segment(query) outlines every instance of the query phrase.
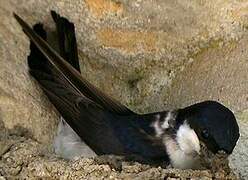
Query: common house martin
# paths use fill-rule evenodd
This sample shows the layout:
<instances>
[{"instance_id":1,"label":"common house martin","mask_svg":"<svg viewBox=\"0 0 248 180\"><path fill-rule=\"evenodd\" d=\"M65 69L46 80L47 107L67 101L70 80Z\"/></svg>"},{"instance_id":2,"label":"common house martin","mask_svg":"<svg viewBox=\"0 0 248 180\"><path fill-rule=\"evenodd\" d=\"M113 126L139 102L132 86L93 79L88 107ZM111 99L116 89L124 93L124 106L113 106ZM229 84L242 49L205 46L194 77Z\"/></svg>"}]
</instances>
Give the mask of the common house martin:
<instances>
[{"instance_id":1,"label":"common house martin","mask_svg":"<svg viewBox=\"0 0 248 180\"><path fill-rule=\"evenodd\" d=\"M148 162L156 162L161 161L176 168L186 169L191 168L196 169L199 165L202 145L215 154L222 152L228 155L231 154L239 138L239 128L235 117L231 110L220 103L215 101L205 101L183 108L174 110L142 114L135 113L127 107L103 92L81 76L80 71L74 25L66 19L59 16L56 12L52 11L51 13L56 25L59 42L59 54L46 42L46 33L41 24L35 25L33 30L24 20L14 13L15 18L31 41L30 47L31 51L28 60L29 72L36 79L51 102L56 108L63 118L60 123L57 137L55 139L55 150L64 157L70 159L78 155L86 154L85 156L92 157L99 155L112 154L127 157L134 155Z\"/></svg>"}]
</instances>

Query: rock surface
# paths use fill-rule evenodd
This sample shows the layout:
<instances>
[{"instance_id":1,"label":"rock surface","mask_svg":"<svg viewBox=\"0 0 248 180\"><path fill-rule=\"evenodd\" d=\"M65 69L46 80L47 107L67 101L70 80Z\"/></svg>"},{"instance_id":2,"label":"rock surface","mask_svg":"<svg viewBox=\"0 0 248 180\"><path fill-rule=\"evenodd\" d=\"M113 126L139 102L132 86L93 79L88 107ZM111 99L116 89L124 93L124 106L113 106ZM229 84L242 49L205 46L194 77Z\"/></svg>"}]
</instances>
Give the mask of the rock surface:
<instances>
[{"instance_id":1,"label":"rock surface","mask_svg":"<svg viewBox=\"0 0 248 180\"><path fill-rule=\"evenodd\" d=\"M247 179L248 175L248 160L247 162L248 156L248 149L247 151L248 143L248 131L247 133L248 126L247 122L248 118L248 109L241 112L237 113L236 112L236 117L237 117L239 121L240 131L241 136L238 142L238 143L229 159L230 163L229 163L231 168L232 168L239 177L243 179Z\"/></svg>"},{"instance_id":2,"label":"rock surface","mask_svg":"<svg viewBox=\"0 0 248 180\"><path fill-rule=\"evenodd\" d=\"M55 134L58 118L58 114L39 88L38 84L30 77L27 70L26 59L29 52L29 42L12 16L14 11L31 24L43 21L47 29L53 31L54 27L50 15L50 10L55 10L75 23L82 72L85 77L110 95L121 101L132 109L139 112L148 112L181 107L206 99L218 100L232 109L238 116L242 134L238 145L231 159L231 166L244 177L248 177L248 150L247 115L239 115L239 112L245 112L248 107L248 52L247 47L248 5L246 1L207 0L179 1L159 0L155 2L151 0L142 1L138 0L61 0L57 1L41 0L0 0L0 117L8 129L18 125L28 129L30 136L36 141L25 140L25 143L42 143L46 147L50 145ZM40 161L48 161L52 164L56 162L39 157ZM0 152L2 153L8 149L8 142ZM68 169L68 163L64 162L60 165ZM59 167L61 161L56 161Z\"/></svg>"}]
</instances>

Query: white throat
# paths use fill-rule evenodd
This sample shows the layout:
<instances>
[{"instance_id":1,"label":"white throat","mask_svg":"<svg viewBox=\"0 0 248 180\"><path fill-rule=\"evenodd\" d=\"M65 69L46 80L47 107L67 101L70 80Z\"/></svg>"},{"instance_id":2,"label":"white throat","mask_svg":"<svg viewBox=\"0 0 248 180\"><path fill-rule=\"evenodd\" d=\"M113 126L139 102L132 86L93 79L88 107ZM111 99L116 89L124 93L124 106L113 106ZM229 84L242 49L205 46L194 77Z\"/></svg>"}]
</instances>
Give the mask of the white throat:
<instances>
[{"instance_id":1,"label":"white throat","mask_svg":"<svg viewBox=\"0 0 248 180\"><path fill-rule=\"evenodd\" d=\"M195 169L200 167L198 167L199 165L200 143L198 138L194 130L190 128L190 127L186 121L179 128L176 135L176 138L172 138L171 136L164 134L163 139L163 141L166 147L167 152L170 158L173 167L183 169Z\"/></svg>"}]
</instances>

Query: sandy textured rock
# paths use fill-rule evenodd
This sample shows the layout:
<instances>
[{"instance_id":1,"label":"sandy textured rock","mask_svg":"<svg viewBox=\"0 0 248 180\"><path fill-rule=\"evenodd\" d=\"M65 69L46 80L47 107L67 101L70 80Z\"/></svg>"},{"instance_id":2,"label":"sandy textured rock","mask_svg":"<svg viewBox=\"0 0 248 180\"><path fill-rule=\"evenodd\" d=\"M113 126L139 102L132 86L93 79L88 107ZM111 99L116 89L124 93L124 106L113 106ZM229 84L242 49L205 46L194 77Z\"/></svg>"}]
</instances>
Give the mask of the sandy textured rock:
<instances>
[{"instance_id":1,"label":"sandy textured rock","mask_svg":"<svg viewBox=\"0 0 248 180\"><path fill-rule=\"evenodd\" d=\"M229 159L230 161L230 165L231 167L236 173L238 175L244 179L247 179L248 175L248 160L247 162L248 156L247 150L248 144L248 138L247 140L248 134L248 130L247 132L248 126L247 122L248 118L248 109L241 112L235 114L239 120L240 130L241 136L235 149L234 150L233 154L231 155Z\"/></svg>"},{"instance_id":2,"label":"sandy textured rock","mask_svg":"<svg viewBox=\"0 0 248 180\"><path fill-rule=\"evenodd\" d=\"M57 124L58 118L57 113L39 88L37 83L28 75L26 62L26 58L29 52L29 42L12 16L12 12L16 12L31 24L38 22L43 22L48 30L53 31L54 27L49 12L55 10L75 23L82 72L85 77L106 92L136 111L147 112L181 107L201 100L210 99L219 100L236 112L243 111L248 108L248 53L247 49L248 5L247 1L219 0L194 0L190 1L148 0L141 1L137 0L60 0L56 1L44 0L0 0L0 116L6 127L11 128L17 125L28 129L30 136L42 143L47 145L51 144ZM234 168L244 176L247 176L248 151L247 147L247 115L239 121L242 135L231 162ZM4 144L5 149L0 151L2 155L12 144Z\"/></svg>"},{"instance_id":3,"label":"sandy textured rock","mask_svg":"<svg viewBox=\"0 0 248 180\"><path fill-rule=\"evenodd\" d=\"M165 99L169 107L178 107L179 104L182 107L200 100L211 99L221 101L233 110L237 111L246 109L248 105L248 84L248 72L247 74L248 66L248 35L246 32L241 39L237 41L232 41L225 43L217 41L209 47L203 50L194 56L193 62L187 66L184 66L184 71L180 73L174 78L171 86L167 92ZM176 97L181 97L180 99Z\"/></svg>"},{"instance_id":4,"label":"sandy textured rock","mask_svg":"<svg viewBox=\"0 0 248 180\"><path fill-rule=\"evenodd\" d=\"M55 119L57 117L53 107L44 96L41 90L37 88L37 84L30 77L27 70L26 61L29 49L29 43L23 35L12 16L12 12L15 11L15 5L8 2L0 0L0 14L1 18L0 27L0 54L1 58L0 65L1 68L0 73L0 116L7 127L14 127L15 125L19 125L28 128L40 142L50 143L54 133L50 130L54 130L57 124Z\"/></svg>"}]
</instances>

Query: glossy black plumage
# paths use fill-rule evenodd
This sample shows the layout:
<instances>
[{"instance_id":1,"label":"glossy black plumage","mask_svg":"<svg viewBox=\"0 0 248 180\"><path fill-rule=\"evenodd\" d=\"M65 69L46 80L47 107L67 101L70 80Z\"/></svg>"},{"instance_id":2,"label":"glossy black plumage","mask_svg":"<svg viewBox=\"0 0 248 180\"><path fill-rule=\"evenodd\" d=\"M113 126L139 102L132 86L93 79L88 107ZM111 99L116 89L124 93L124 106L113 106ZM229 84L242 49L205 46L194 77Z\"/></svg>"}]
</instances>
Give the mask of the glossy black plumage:
<instances>
[{"instance_id":1,"label":"glossy black plumage","mask_svg":"<svg viewBox=\"0 0 248 180\"><path fill-rule=\"evenodd\" d=\"M183 109L175 110L175 118L167 128L162 129L162 136L157 135L153 123L158 121L159 125L163 124L167 115L167 111L141 115L135 113L114 99L108 96L95 87L80 75L75 34L74 25L64 18L52 11L52 16L56 24L58 35L60 51L61 56L52 49L44 40L46 40L46 34L40 23L34 27L35 33L19 16L14 15L24 31L31 40L31 53L28 60L31 75L37 80L48 97L66 121L81 138L98 154L135 155L140 156L148 161L161 160L169 163L169 159L163 139L163 135L170 136L175 139L178 130L181 125L187 122L196 133L199 139L204 142L213 153L223 150L230 155L239 137L239 129L235 118L232 112L224 106L219 103L212 101L206 101L187 107ZM209 136L206 138L202 136L203 132Z\"/></svg>"},{"instance_id":2,"label":"glossy black plumage","mask_svg":"<svg viewBox=\"0 0 248 180\"><path fill-rule=\"evenodd\" d=\"M44 47L45 51L46 57L33 48L35 44L31 43L31 51L33 51L28 58L31 75L37 80L48 97L67 122L88 145L98 154L136 155L140 156L147 160L160 160L168 162L168 158L161 140L155 137L150 135L142 129L143 125L143 118L120 104L115 100L104 95L94 87L92 90L92 85L80 77L75 78L71 76L79 76L79 73L74 69L56 53L19 18L16 16L19 22L25 26L24 32L32 36L38 46ZM71 51L77 54L77 49L75 48L69 49L69 53L64 55L65 58L69 58L68 63L69 62L78 69L78 63L77 56L70 57ZM52 13L58 28L62 19L57 19L58 15L53 12ZM42 38L46 37L40 27L40 32L36 30L37 25L34 29ZM68 78L62 74L60 69L68 69ZM66 41L70 44L76 43L76 39L74 37ZM60 41L60 49L65 50L63 41ZM46 60L48 59L55 59L60 59L56 62ZM73 25L68 22L67 21L68 26ZM59 36L64 32L58 32ZM40 68L38 65L40 61ZM60 61L63 61L63 65Z\"/></svg>"}]
</instances>

